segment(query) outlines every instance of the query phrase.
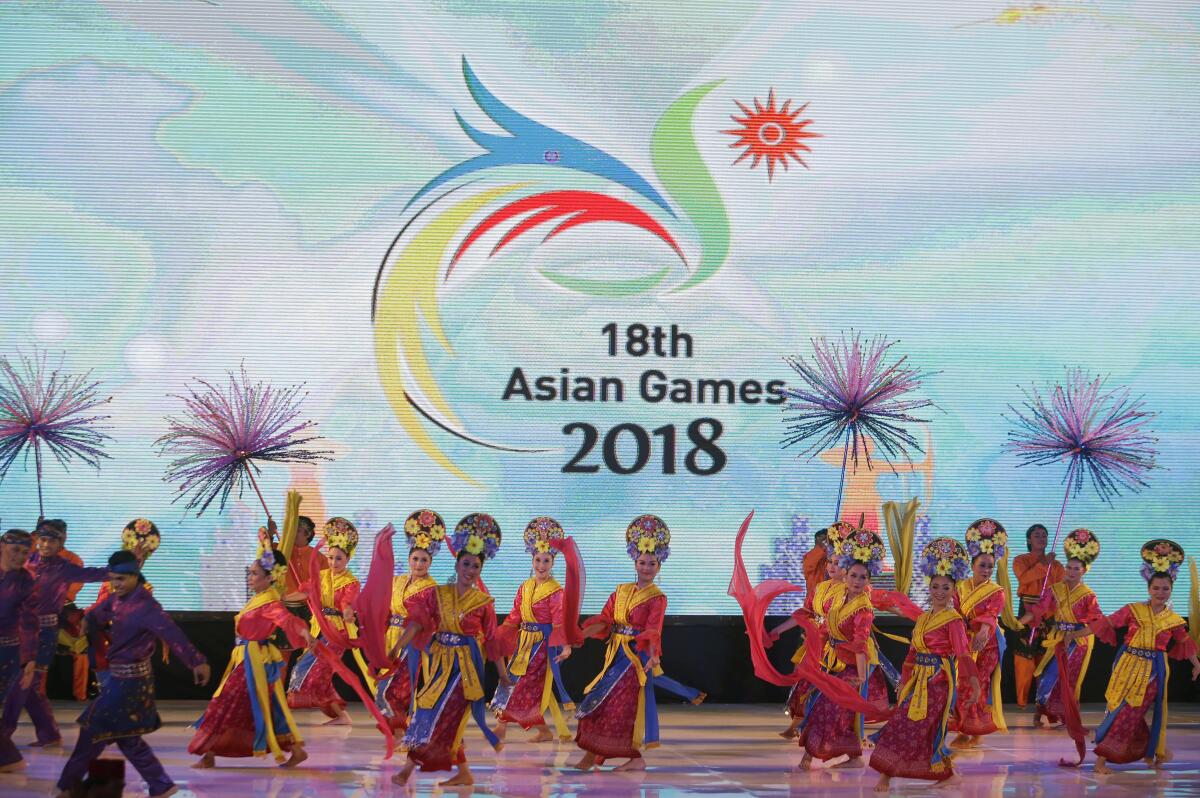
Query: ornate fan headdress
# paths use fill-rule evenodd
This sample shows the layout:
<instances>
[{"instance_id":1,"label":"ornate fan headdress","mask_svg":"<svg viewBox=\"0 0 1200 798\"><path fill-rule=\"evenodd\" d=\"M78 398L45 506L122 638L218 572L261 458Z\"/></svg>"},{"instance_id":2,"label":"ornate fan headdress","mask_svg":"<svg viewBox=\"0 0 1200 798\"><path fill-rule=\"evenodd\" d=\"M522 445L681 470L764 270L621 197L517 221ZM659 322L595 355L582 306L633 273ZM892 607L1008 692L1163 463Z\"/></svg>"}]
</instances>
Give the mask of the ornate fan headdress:
<instances>
[{"instance_id":1,"label":"ornate fan headdress","mask_svg":"<svg viewBox=\"0 0 1200 798\"><path fill-rule=\"evenodd\" d=\"M662 519L656 516L647 514L636 517L628 526L626 532L627 552L631 558L636 560L640 554L645 553L654 555L662 563L669 557L671 535L670 530Z\"/></svg>"},{"instance_id":2,"label":"ornate fan headdress","mask_svg":"<svg viewBox=\"0 0 1200 798\"><path fill-rule=\"evenodd\" d=\"M490 560L495 556L501 543L501 529L493 517L484 513L471 513L461 519L455 527L451 540L455 553L466 552L480 557L484 560Z\"/></svg>"},{"instance_id":3,"label":"ornate fan headdress","mask_svg":"<svg viewBox=\"0 0 1200 798\"><path fill-rule=\"evenodd\" d=\"M527 525L524 531L524 542L527 553L533 556L539 553L557 554L550 544L550 541L565 539L565 532L559 523L553 518L546 516L540 516L531 520Z\"/></svg>"}]
</instances>

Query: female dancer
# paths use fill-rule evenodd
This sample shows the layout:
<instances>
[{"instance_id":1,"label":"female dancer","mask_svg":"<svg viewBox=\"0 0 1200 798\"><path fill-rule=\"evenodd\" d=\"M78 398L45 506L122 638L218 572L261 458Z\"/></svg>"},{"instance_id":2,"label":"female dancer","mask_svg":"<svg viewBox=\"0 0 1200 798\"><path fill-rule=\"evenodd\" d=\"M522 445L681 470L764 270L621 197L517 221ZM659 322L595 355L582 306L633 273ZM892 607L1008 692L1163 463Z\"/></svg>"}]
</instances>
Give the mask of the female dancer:
<instances>
[{"instance_id":1,"label":"female dancer","mask_svg":"<svg viewBox=\"0 0 1200 798\"><path fill-rule=\"evenodd\" d=\"M1042 627L1047 619L1054 621L1044 643L1046 651L1035 673L1039 678L1036 699L1035 727L1043 714L1050 723L1064 723L1063 691L1071 689L1077 702L1093 649L1094 639L1087 625L1102 616L1095 593L1081 580L1100 552L1100 543L1092 531L1082 528L1070 532L1064 540L1064 550L1067 557L1064 579L1053 584L1041 600L1031 605L1019 620L1022 624ZM1064 678L1060 673L1056 649L1060 642L1066 643L1065 660L1068 671ZM1066 642L1065 633L1084 630L1084 636Z\"/></svg>"},{"instance_id":2,"label":"female dancer","mask_svg":"<svg viewBox=\"0 0 1200 798\"><path fill-rule=\"evenodd\" d=\"M111 643L108 653L108 676L101 681L99 694L86 708L79 718L80 732L74 749L63 769L57 786L61 796L68 796L83 780L91 763L99 758L109 743L114 742L147 783L150 796L168 796L177 790L143 736L162 727L154 697L154 683L151 659L159 638L191 670L197 685L207 684L211 674L206 660L192 645L146 589L142 589L141 558L131 551L123 550L113 554L108 560L110 590L104 602L92 607L86 615L86 624L98 624L111 629Z\"/></svg>"},{"instance_id":3,"label":"female dancer","mask_svg":"<svg viewBox=\"0 0 1200 798\"><path fill-rule=\"evenodd\" d=\"M879 661L871 632L874 620L870 584L871 577L880 573L885 549L879 536L868 530L858 529L841 543L840 565L846 570L844 600L829 609L826 621L829 638L820 669L852 688L865 700L882 711L888 707L888 695L882 678L873 678ZM830 691L809 690L804 707L804 718L799 728L798 742L805 752L799 767L803 770L811 770L813 758L827 761L844 755L850 758L834 767L862 768L863 717L844 705Z\"/></svg>"},{"instance_id":4,"label":"female dancer","mask_svg":"<svg viewBox=\"0 0 1200 798\"><path fill-rule=\"evenodd\" d=\"M589 771L614 757L629 760L616 769L626 771L646 769L641 749L659 746L658 721L653 687L654 677L660 673L661 638L667 600L654 581L670 550L670 531L662 519L652 515L643 515L634 519L626 529L627 552L634 561L637 574L637 582L619 585L609 597L601 614L587 620L583 632L585 637L608 638L605 660L601 672L585 690L585 696L576 713L578 720L576 743L585 753L574 767Z\"/></svg>"},{"instance_id":5,"label":"female dancer","mask_svg":"<svg viewBox=\"0 0 1200 798\"><path fill-rule=\"evenodd\" d=\"M1001 666L1004 650L1004 639L998 625L1000 615L1004 608L1005 594L1001 586L992 580L996 560L1005 558L1007 535L1003 526L993 519L983 518L972 524L965 533L966 547L971 557L972 578L957 583L954 599L956 609L966 618L971 635L971 645L980 679L985 682L984 689L964 700L958 702L956 714L958 734L950 746L956 748L977 747L982 736L998 731L1008 731L1002 709L1000 690ZM959 691L964 693L964 686L960 680Z\"/></svg>"},{"instance_id":6,"label":"female dancer","mask_svg":"<svg viewBox=\"0 0 1200 798\"><path fill-rule=\"evenodd\" d=\"M330 568L310 577L309 589L316 587L310 583L312 579L320 579L321 610L327 621L339 630L348 629L352 636L355 632L353 603L360 591L360 583L347 567L359 542L357 528L345 518L334 517L324 525L324 536ZM346 704L334 688L332 666L311 647L298 660L290 675L287 692L288 705L292 709L318 708L330 719L323 725L351 725L351 720L345 708ZM310 627L310 633L316 638L321 630L315 617ZM330 641L324 641L337 655L343 652Z\"/></svg>"},{"instance_id":7,"label":"female dancer","mask_svg":"<svg viewBox=\"0 0 1200 798\"><path fill-rule=\"evenodd\" d=\"M1013 562L1013 569L1018 581L1019 611L1022 615L1027 614L1032 606L1043 598L1043 587L1062 581L1064 572L1062 565L1055 560L1053 551L1047 553L1048 535L1047 528L1040 524L1034 524L1026 531L1027 553L1017 556ZM1031 639L1028 631L1023 630L1016 635L1013 658L1017 706L1022 709L1027 706L1029 693L1035 675L1035 667L1044 654L1044 641L1051 628L1051 618L1047 616L1038 616L1045 617L1045 623L1041 624Z\"/></svg>"},{"instance_id":8,"label":"female dancer","mask_svg":"<svg viewBox=\"0 0 1200 798\"><path fill-rule=\"evenodd\" d=\"M271 641L277 627L283 629L295 647L314 644L307 624L286 610L281 594L287 570L286 558L280 553L268 548L247 570L247 585L254 596L234 618L237 643L225 673L204 714L195 726L197 730L188 748L189 752L202 758L192 767L209 768L214 766L215 756L236 757L263 756L269 751L283 767L296 767L308 757L289 709L282 685L284 661L279 651Z\"/></svg>"},{"instance_id":9,"label":"female dancer","mask_svg":"<svg viewBox=\"0 0 1200 798\"><path fill-rule=\"evenodd\" d=\"M568 602L564 590L552 575L556 552L551 543L566 538L563 529L553 518L542 516L529 521L524 533L525 548L532 558L533 575L519 587L512 610L498 631L498 638L507 654L515 650L507 661L507 669L514 682L512 689L498 689L490 705L499 720L497 734L503 741L508 723L517 722L524 729L537 728L531 742L540 743L553 739L544 719L545 711L550 710L558 737L565 742L571 739L562 711L575 709L562 683L558 665L570 656L572 649L567 632L577 623L578 601ZM572 603L576 617L564 618L564 609Z\"/></svg>"},{"instance_id":10,"label":"female dancer","mask_svg":"<svg viewBox=\"0 0 1200 798\"><path fill-rule=\"evenodd\" d=\"M941 537L924 546L919 564L929 587L930 609L917 617L910 649L903 668L904 676L895 712L884 728L873 737L877 743L868 765L881 774L874 791L886 793L892 778L908 778L934 781L946 786L961 783L961 777L954 771L950 749L945 745L949 720L956 702L956 685L961 681L977 691L979 686L964 619L954 608L952 599L956 583L970 577L971 569L966 550L953 538Z\"/></svg>"},{"instance_id":11,"label":"female dancer","mask_svg":"<svg viewBox=\"0 0 1200 798\"><path fill-rule=\"evenodd\" d=\"M1107 714L1095 733L1096 773L1111 773L1108 763L1125 764L1142 758L1148 766L1159 768L1172 758L1166 744L1167 685L1169 680L1168 649L1170 658L1189 661L1192 666L1191 678L1194 682L1200 675L1200 662L1195 641L1189 636L1185 621L1171 609L1169 604L1176 574L1184 558L1184 550L1174 541L1155 539L1143 545L1141 555L1143 562L1141 571L1148 584L1149 601L1126 605L1111 616L1098 618L1090 623L1091 629L1101 640L1111 645L1117 645L1117 628L1127 628L1106 690ZM1086 636L1086 629L1067 633L1070 639ZM1152 710L1152 721L1148 727L1145 717Z\"/></svg>"},{"instance_id":12,"label":"female dancer","mask_svg":"<svg viewBox=\"0 0 1200 798\"><path fill-rule=\"evenodd\" d=\"M839 549L844 538L854 530L852 526L843 522L837 522L828 528L819 531L818 536L826 550L824 579L816 584L806 593L804 605L789 618L770 631L767 640L768 647L776 642L783 633L797 626L801 616L812 619L818 626L823 626L830 610L845 600L845 572L841 565ZM794 739L804 714L804 707L811 685L805 680L800 680L791 688L785 709L790 719L789 727L778 734L785 739ZM791 658L793 665L798 668L804 658L806 650L806 641L802 641Z\"/></svg>"},{"instance_id":13,"label":"female dancer","mask_svg":"<svg viewBox=\"0 0 1200 798\"><path fill-rule=\"evenodd\" d=\"M491 516L475 512L463 518L456 526L450 543L456 552L455 582L422 593L409 605L409 620L390 655L394 659L410 642L420 648L432 637L429 653L429 674L417 696L415 713L403 741L408 748L407 759L401 770L393 776L393 783L405 784L418 765L424 771L449 770L457 765L457 773L442 786L460 786L474 784L462 741L469 711L492 747L498 752L503 744L486 725L483 683L484 657L495 661L502 684L511 684L495 639L496 623L492 597L475 586L485 560L493 559L501 542L501 529Z\"/></svg>"},{"instance_id":14,"label":"female dancer","mask_svg":"<svg viewBox=\"0 0 1200 798\"><path fill-rule=\"evenodd\" d=\"M409 544L409 574L393 577L391 600L391 614L386 635L386 644L389 651L398 650L397 668L376 683L376 705L388 721L393 730L405 731L408 726L419 673L427 666L427 655L411 643L401 649L397 647L410 615L410 608L414 602L428 601L426 594L436 589L437 584L428 574L432 559L440 549L446 531L443 518L432 510L422 509L411 513L404 523L404 532Z\"/></svg>"}]
</instances>

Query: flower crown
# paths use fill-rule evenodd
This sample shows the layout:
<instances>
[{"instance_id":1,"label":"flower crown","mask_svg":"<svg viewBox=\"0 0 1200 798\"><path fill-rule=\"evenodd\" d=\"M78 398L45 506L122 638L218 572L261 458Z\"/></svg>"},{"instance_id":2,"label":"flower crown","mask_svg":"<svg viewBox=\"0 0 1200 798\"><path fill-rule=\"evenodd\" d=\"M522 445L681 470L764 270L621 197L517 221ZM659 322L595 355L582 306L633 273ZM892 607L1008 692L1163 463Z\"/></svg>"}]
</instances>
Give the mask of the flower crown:
<instances>
[{"instance_id":1,"label":"flower crown","mask_svg":"<svg viewBox=\"0 0 1200 798\"><path fill-rule=\"evenodd\" d=\"M161 535L155 524L148 519L139 518L129 522L122 531L122 549L129 551L140 550L146 559L159 547L161 540Z\"/></svg>"},{"instance_id":2,"label":"flower crown","mask_svg":"<svg viewBox=\"0 0 1200 798\"><path fill-rule=\"evenodd\" d=\"M626 532L627 552L632 559L636 560L639 555L643 553L653 554L662 563L669 557L671 533L663 520L656 516L647 514L636 517L628 526Z\"/></svg>"},{"instance_id":3,"label":"flower crown","mask_svg":"<svg viewBox=\"0 0 1200 798\"><path fill-rule=\"evenodd\" d=\"M359 534L353 523L342 517L333 517L326 522L323 531L324 540L327 546L340 549L346 553L348 558L352 558L359 541Z\"/></svg>"},{"instance_id":4,"label":"flower crown","mask_svg":"<svg viewBox=\"0 0 1200 798\"><path fill-rule=\"evenodd\" d=\"M884 547L881 539L876 533L866 529L855 529L850 535L841 541L839 552L839 566L844 569L848 569L857 562L866 566L871 577L875 577L881 573L884 556Z\"/></svg>"},{"instance_id":5,"label":"flower crown","mask_svg":"<svg viewBox=\"0 0 1200 798\"><path fill-rule=\"evenodd\" d=\"M973 523L967 530L965 536L967 550L972 560L982 554L991 554L997 560L1003 559L1006 555L1008 538L1004 527L999 522L989 518L982 518Z\"/></svg>"},{"instance_id":6,"label":"flower crown","mask_svg":"<svg viewBox=\"0 0 1200 798\"><path fill-rule=\"evenodd\" d=\"M955 539L948 537L938 537L926 544L922 551L919 566L926 579L930 580L935 576L945 576L957 581L965 579L970 576L970 559L964 546Z\"/></svg>"},{"instance_id":7,"label":"flower crown","mask_svg":"<svg viewBox=\"0 0 1200 798\"><path fill-rule=\"evenodd\" d=\"M455 528L450 542L456 553L464 551L480 557L485 560L490 560L495 556L501 543L501 529L493 517L483 513L471 513L460 520Z\"/></svg>"},{"instance_id":8,"label":"flower crown","mask_svg":"<svg viewBox=\"0 0 1200 798\"><path fill-rule=\"evenodd\" d=\"M268 548L258 557L257 562L270 577L273 586L278 587L284 583L287 573L287 566L278 562L275 550Z\"/></svg>"},{"instance_id":9,"label":"flower crown","mask_svg":"<svg viewBox=\"0 0 1200 798\"><path fill-rule=\"evenodd\" d=\"M1154 539L1144 544L1141 549L1142 564L1141 569L1142 576L1148 581L1153 577L1160 574L1165 574L1174 580L1180 566L1184 559L1184 551L1182 547L1173 541L1165 539Z\"/></svg>"},{"instance_id":10,"label":"flower crown","mask_svg":"<svg viewBox=\"0 0 1200 798\"><path fill-rule=\"evenodd\" d=\"M856 531L856 527L847 522L841 521L836 521L825 530L827 535L825 546L829 553L835 556L840 556L841 545L844 540Z\"/></svg>"},{"instance_id":11,"label":"flower crown","mask_svg":"<svg viewBox=\"0 0 1200 798\"><path fill-rule=\"evenodd\" d=\"M1098 556L1100 552L1100 544L1094 533L1085 528L1079 528L1072 531L1065 537L1063 545L1064 551L1068 559L1077 559L1083 564L1085 569L1089 568Z\"/></svg>"},{"instance_id":12,"label":"flower crown","mask_svg":"<svg viewBox=\"0 0 1200 798\"><path fill-rule=\"evenodd\" d=\"M404 532L409 542L410 549L417 548L427 551L431 557L437 554L446 535L445 523L441 516L432 510L422 508L410 514L404 524Z\"/></svg>"},{"instance_id":13,"label":"flower crown","mask_svg":"<svg viewBox=\"0 0 1200 798\"><path fill-rule=\"evenodd\" d=\"M553 518L546 516L540 516L531 520L527 525L524 531L524 542L526 551L532 556L538 553L556 553L549 543L553 540L562 540L565 536L565 532L559 523Z\"/></svg>"}]
</instances>

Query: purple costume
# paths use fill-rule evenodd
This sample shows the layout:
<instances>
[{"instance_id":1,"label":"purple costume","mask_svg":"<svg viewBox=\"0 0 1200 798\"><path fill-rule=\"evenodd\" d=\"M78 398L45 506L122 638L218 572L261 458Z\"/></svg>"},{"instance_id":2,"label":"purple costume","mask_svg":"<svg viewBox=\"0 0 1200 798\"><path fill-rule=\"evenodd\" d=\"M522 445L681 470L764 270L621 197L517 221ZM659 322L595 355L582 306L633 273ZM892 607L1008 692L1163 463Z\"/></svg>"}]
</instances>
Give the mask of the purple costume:
<instances>
[{"instance_id":1,"label":"purple costume","mask_svg":"<svg viewBox=\"0 0 1200 798\"><path fill-rule=\"evenodd\" d=\"M78 719L80 730L76 745L60 776L57 787L65 792L80 783L87 774L89 764L100 756L107 745L113 741L147 783L150 796L162 795L174 785L142 736L159 729L161 721L156 708L151 660L157 639L161 639L177 660L191 669L206 662L149 592L141 585L122 598L112 594L86 613L88 626L97 628L111 623L111 642L108 654L109 669L100 686L100 693L85 709Z\"/></svg>"},{"instance_id":2,"label":"purple costume","mask_svg":"<svg viewBox=\"0 0 1200 798\"><path fill-rule=\"evenodd\" d=\"M10 693L18 690L22 665L32 659L35 651L36 615L33 577L24 567L13 570L0 572L0 702L4 701ZM11 730L0 727L0 767L20 762L22 757L11 741ZM43 669L49 665L50 655L38 659L36 666Z\"/></svg>"},{"instance_id":3,"label":"purple costume","mask_svg":"<svg viewBox=\"0 0 1200 798\"><path fill-rule=\"evenodd\" d=\"M36 632L36 656L38 673L30 687L22 691L17 683L8 693L0 722L0 739L11 738L18 724L22 707L28 712L37 732L38 743L44 744L57 742L61 737L44 689L45 671L55 652L59 625L59 615L65 605L69 586L77 582L87 583L104 581L108 574L107 568L88 568L75 565L57 556L40 559L33 569L34 589L34 620L32 632Z\"/></svg>"}]
</instances>

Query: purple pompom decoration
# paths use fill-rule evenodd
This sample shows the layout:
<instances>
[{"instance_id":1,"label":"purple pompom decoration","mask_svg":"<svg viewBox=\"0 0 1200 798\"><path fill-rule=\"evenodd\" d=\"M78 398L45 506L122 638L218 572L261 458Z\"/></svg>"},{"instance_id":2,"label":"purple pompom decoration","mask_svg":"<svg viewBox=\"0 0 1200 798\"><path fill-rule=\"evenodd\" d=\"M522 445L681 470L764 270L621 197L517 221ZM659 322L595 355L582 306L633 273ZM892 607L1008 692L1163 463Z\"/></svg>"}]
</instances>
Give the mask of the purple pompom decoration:
<instances>
[{"instance_id":1,"label":"purple pompom decoration","mask_svg":"<svg viewBox=\"0 0 1200 798\"><path fill-rule=\"evenodd\" d=\"M185 403L184 413L179 417L167 417L169 431L155 442L162 454L176 455L167 468L164 481L178 484L177 500L187 497L186 509L196 509L199 517L215 499L223 510L231 491L236 490L240 498L246 480L253 486L269 518L270 513L255 481L255 473L261 470L260 463L306 463L330 459L331 452L312 450L308 445L321 438L314 434L315 422L300 419L301 385L278 390L264 383L251 383L243 367L238 375L230 371L228 385L218 386L203 380L196 387L188 386L188 396L177 396Z\"/></svg>"},{"instance_id":2,"label":"purple pompom decoration","mask_svg":"<svg viewBox=\"0 0 1200 798\"><path fill-rule=\"evenodd\" d=\"M98 470L101 458L110 458L101 448L111 439L98 424L109 416L89 415L112 398L98 395L99 382L89 381L90 371L78 376L62 372L62 356L57 367L50 367L46 353L35 350L32 356L19 355L16 363L0 355L0 482L13 464L23 453L26 464L30 450L34 453L40 515L44 516L42 489L43 465L43 446L65 469L75 459Z\"/></svg>"}]
</instances>

